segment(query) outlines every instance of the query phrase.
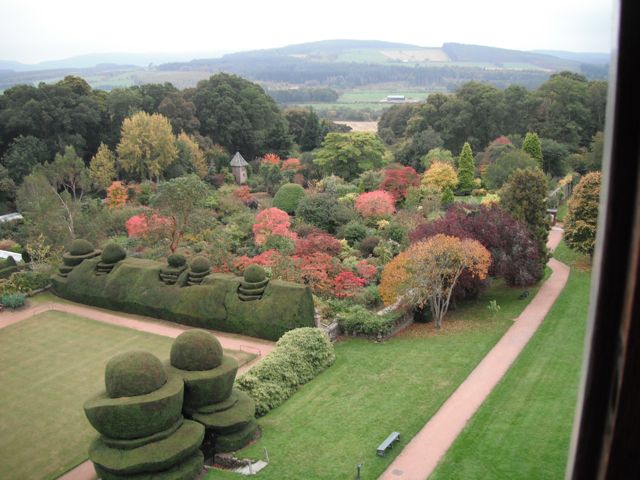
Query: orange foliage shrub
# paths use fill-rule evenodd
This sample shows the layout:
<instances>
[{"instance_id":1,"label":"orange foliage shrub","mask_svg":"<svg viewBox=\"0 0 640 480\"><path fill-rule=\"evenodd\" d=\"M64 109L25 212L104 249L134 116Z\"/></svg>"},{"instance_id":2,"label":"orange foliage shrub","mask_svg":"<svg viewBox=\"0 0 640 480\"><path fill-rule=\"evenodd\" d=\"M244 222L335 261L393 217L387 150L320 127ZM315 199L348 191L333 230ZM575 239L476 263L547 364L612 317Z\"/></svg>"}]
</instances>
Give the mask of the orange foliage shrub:
<instances>
[{"instance_id":1,"label":"orange foliage shrub","mask_svg":"<svg viewBox=\"0 0 640 480\"><path fill-rule=\"evenodd\" d=\"M253 231L256 245L263 245L269 236L279 236L296 241L297 235L289 229L291 224L289 215L285 212L277 208L270 208L262 211L256 216L256 222L253 226Z\"/></svg>"},{"instance_id":2,"label":"orange foliage shrub","mask_svg":"<svg viewBox=\"0 0 640 480\"><path fill-rule=\"evenodd\" d=\"M283 171L291 170L296 171L300 170L302 165L300 160L296 158L289 158L282 162L281 169Z\"/></svg>"},{"instance_id":3,"label":"orange foliage shrub","mask_svg":"<svg viewBox=\"0 0 640 480\"><path fill-rule=\"evenodd\" d=\"M263 157L261 161L262 164L268 164L277 165L279 166L281 161L280 157L277 155L272 153L268 153L263 156Z\"/></svg>"},{"instance_id":4,"label":"orange foliage shrub","mask_svg":"<svg viewBox=\"0 0 640 480\"><path fill-rule=\"evenodd\" d=\"M395 212L395 200L392 194L383 190L377 190L375 191L362 193L355 199L355 207L357 212L364 218L375 217L380 217L390 215Z\"/></svg>"},{"instance_id":5,"label":"orange foliage shrub","mask_svg":"<svg viewBox=\"0 0 640 480\"><path fill-rule=\"evenodd\" d=\"M106 190L107 194L105 202L109 209L121 208L125 206L128 199L127 188L119 181L114 181Z\"/></svg>"}]
</instances>

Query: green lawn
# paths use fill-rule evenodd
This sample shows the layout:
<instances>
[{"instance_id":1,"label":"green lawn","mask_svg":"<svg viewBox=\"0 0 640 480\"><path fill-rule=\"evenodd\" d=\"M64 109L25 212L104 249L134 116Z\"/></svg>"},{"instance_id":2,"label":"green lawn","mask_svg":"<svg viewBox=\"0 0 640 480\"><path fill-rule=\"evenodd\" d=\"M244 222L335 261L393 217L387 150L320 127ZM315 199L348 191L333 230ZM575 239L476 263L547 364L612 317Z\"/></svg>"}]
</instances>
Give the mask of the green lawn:
<instances>
[{"instance_id":1,"label":"green lawn","mask_svg":"<svg viewBox=\"0 0 640 480\"><path fill-rule=\"evenodd\" d=\"M556 217L557 221L562 222L563 222L566 216L568 209L568 205L566 201L565 202L561 204L558 208L557 214Z\"/></svg>"},{"instance_id":2,"label":"green lawn","mask_svg":"<svg viewBox=\"0 0 640 480\"><path fill-rule=\"evenodd\" d=\"M147 350L163 360L168 358L172 339L102 323L66 313L51 311L33 317L0 330L0 420L0 478L25 480L30 479L55 478L86 459L90 440L97 434L85 418L82 407L86 399L104 388L103 374L106 363L113 355L130 350Z\"/></svg>"},{"instance_id":3,"label":"green lawn","mask_svg":"<svg viewBox=\"0 0 640 480\"><path fill-rule=\"evenodd\" d=\"M574 414L583 352L590 283L590 273L587 259L573 252L562 242L555 253L556 258L572 267L568 283L542 325L508 372L466 427L430 478L434 480L445 479L556 479L564 477Z\"/></svg>"},{"instance_id":4,"label":"green lawn","mask_svg":"<svg viewBox=\"0 0 640 480\"><path fill-rule=\"evenodd\" d=\"M336 344L336 363L298 391L291 399L259 420L263 437L254 445L236 454L240 457L263 458L263 448L268 448L270 463L257 477L265 479L327 479L350 478L355 472L355 465L363 461L362 479L376 479L404 446L421 428L494 345L536 292L534 288L527 300L517 300L521 290L508 288L498 282L478 301L463 305L444 320L442 332L435 332L430 324L417 324L396 338L381 344L360 339L349 339ZM383 458L376 456L376 446L394 430L401 431L402 442ZM495 317L487 308L490 299L495 299L502 308ZM215 471L206 478L238 478L235 474Z\"/></svg>"}]
</instances>

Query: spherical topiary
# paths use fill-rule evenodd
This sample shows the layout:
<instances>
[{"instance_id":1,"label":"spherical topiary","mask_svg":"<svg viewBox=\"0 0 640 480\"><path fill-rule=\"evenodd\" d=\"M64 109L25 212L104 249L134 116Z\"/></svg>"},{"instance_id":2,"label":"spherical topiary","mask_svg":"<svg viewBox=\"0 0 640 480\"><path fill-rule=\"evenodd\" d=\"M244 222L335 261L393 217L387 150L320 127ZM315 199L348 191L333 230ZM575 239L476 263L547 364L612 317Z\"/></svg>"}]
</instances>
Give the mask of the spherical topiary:
<instances>
[{"instance_id":1,"label":"spherical topiary","mask_svg":"<svg viewBox=\"0 0 640 480\"><path fill-rule=\"evenodd\" d=\"M260 265L251 264L244 270L243 275L245 282L255 283L264 281L266 278L266 272Z\"/></svg>"},{"instance_id":2,"label":"spherical topiary","mask_svg":"<svg viewBox=\"0 0 640 480\"><path fill-rule=\"evenodd\" d=\"M105 247L101 255L102 261L107 264L113 264L118 262L122 260L126 257L126 253L124 249L120 245L113 243L108 243Z\"/></svg>"},{"instance_id":3,"label":"spherical topiary","mask_svg":"<svg viewBox=\"0 0 640 480\"><path fill-rule=\"evenodd\" d=\"M195 273L201 273L209 271L212 268L208 259L202 256L197 256L192 259L190 266L191 271Z\"/></svg>"},{"instance_id":4,"label":"spherical topiary","mask_svg":"<svg viewBox=\"0 0 640 480\"><path fill-rule=\"evenodd\" d=\"M105 384L107 393L110 398L127 397L148 394L162 387L167 382L167 376L162 364L159 359L150 353L142 351L131 351L114 356L107 364L105 372Z\"/></svg>"},{"instance_id":5,"label":"spherical topiary","mask_svg":"<svg viewBox=\"0 0 640 480\"><path fill-rule=\"evenodd\" d=\"M288 183L281 186L276 193L273 199L273 206L282 210L290 214L294 214L297 207L301 199L305 197L306 194L304 189L301 185L294 183Z\"/></svg>"},{"instance_id":6,"label":"spherical topiary","mask_svg":"<svg viewBox=\"0 0 640 480\"><path fill-rule=\"evenodd\" d=\"M17 266L17 264L13 256L8 256L5 261L5 267L10 267Z\"/></svg>"},{"instance_id":7,"label":"spherical topiary","mask_svg":"<svg viewBox=\"0 0 640 480\"><path fill-rule=\"evenodd\" d=\"M189 330L179 335L175 340L171 348L170 357L170 362L172 366L181 370L194 371L210 370L216 368L222 363L223 355L223 350L221 344L215 336L205 330L196 329Z\"/></svg>"},{"instance_id":8,"label":"spherical topiary","mask_svg":"<svg viewBox=\"0 0 640 480\"><path fill-rule=\"evenodd\" d=\"M75 239L71 245L69 252L72 255L85 255L90 253L94 251L94 246L88 241L84 239Z\"/></svg>"},{"instance_id":9,"label":"spherical topiary","mask_svg":"<svg viewBox=\"0 0 640 480\"><path fill-rule=\"evenodd\" d=\"M174 268L179 268L185 265L186 263L186 259L183 255L179 254L172 254L167 258L168 265Z\"/></svg>"}]
</instances>

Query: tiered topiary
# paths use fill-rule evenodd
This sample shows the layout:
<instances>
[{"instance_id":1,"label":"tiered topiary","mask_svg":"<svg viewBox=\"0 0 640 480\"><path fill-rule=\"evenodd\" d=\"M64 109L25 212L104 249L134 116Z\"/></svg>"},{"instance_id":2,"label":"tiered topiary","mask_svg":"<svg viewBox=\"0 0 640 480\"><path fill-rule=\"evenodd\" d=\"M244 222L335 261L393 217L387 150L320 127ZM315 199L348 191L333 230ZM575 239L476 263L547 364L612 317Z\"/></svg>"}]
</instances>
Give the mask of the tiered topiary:
<instances>
[{"instance_id":1,"label":"tiered topiary","mask_svg":"<svg viewBox=\"0 0 640 480\"><path fill-rule=\"evenodd\" d=\"M190 286L196 285L200 285L205 277L211 273L211 267L210 263L208 259L202 256L197 256L192 259L190 264L190 268L188 273L187 284Z\"/></svg>"},{"instance_id":2,"label":"tiered topiary","mask_svg":"<svg viewBox=\"0 0 640 480\"><path fill-rule=\"evenodd\" d=\"M167 260L168 266L162 268L159 275L161 279L164 283L168 285L172 285L176 283L180 275L186 268L186 259L183 255L179 254L171 254Z\"/></svg>"},{"instance_id":3,"label":"tiered topiary","mask_svg":"<svg viewBox=\"0 0 640 480\"><path fill-rule=\"evenodd\" d=\"M91 243L84 239L75 239L73 242L68 252L63 255L63 265L59 267L59 275L65 277L78 265L83 261L100 255L100 250L96 250Z\"/></svg>"},{"instance_id":4,"label":"tiered topiary","mask_svg":"<svg viewBox=\"0 0 640 480\"><path fill-rule=\"evenodd\" d=\"M108 362L105 373L105 391L88 400L84 406L85 413L92 426L101 433L90 445L89 457L94 464L99 477L105 480L140 479L175 480L189 480L195 478L203 466L203 454L199 449L204 437L204 428L199 423L184 419L181 413L183 404L184 384L180 376L165 371L161 362L150 353L137 351L117 355Z\"/></svg>"},{"instance_id":5,"label":"tiered topiary","mask_svg":"<svg viewBox=\"0 0 640 480\"><path fill-rule=\"evenodd\" d=\"M185 390L183 411L186 416L202 424L206 429L205 445L212 445L216 453L233 451L241 448L255 438L257 427L255 419L255 401L245 393L233 388L234 382L238 368L238 363L234 358L224 355L221 345L214 335L206 331L196 329L187 331L177 337L171 349L169 371L179 374L185 383Z\"/></svg>"},{"instance_id":6,"label":"tiered topiary","mask_svg":"<svg viewBox=\"0 0 640 480\"><path fill-rule=\"evenodd\" d=\"M126 252L122 247L114 243L108 243L105 247L101 255L101 262L96 265L96 275L105 275L111 272L116 264L126 258Z\"/></svg>"},{"instance_id":7,"label":"tiered topiary","mask_svg":"<svg viewBox=\"0 0 640 480\"><path fill-rule=\"evenodd\" d=\"M269 280L266 276L266 272L261 266L253 264L247 267L243 273L243 279L238 289L238 296L241 300L246 301L257 300L261 299Z\"/></svg>"}]
</instances>

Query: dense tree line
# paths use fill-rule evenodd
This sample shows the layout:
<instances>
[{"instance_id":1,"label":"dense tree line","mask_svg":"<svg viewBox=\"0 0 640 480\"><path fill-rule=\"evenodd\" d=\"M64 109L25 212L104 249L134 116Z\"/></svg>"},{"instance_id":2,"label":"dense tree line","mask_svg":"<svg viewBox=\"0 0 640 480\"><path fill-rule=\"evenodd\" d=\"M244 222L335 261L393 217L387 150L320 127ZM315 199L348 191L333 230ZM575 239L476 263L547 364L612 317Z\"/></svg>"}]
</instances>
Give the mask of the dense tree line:
<instances>
[{"instance_id":1,"label":"dense tree line","mask_svg":"<svg viewBox=\"0 0 640 480\"><path fill-rule=\"evenodd\" d=\"M159 66L160 70L166 71L183 70L204 70L214 72L222 71L229 72L258 81L304 85L327 85L333 88L352 88L373 83L404 82L412 86L429 87L447 87L451 92L465 82L474 81L490 84L500 88L505 88L513 83L535 89L548 79L548 73L541 70L495 70L473 67L450 66L427 67L415 65L387 65L383 64L309 61L289 56L260 54L253 55L247 52L236 55L228 55L220 59L210 59L196 60L186 63L170 63ZM593 78L602 79L607 77L607 69L584 66L583 72Z\"/></svg>"},{"instance_id":2,"label":"dense tree line","mask_svg":"<svg viewBox=\"0 0 640 480\"><path fill-rule=\"evenodd\" d=\"M536 90L530 91L521 86L512 85L503 90L487 84L472 82L462 85L453 95L435 94L429 96L426 101L419 104L393 106L382 115L378 128L380 135L386 143L395 149L396 159L405 164L416 167L420 165L420 158L433 148L443 147L454 152L459 152L465 142L469 142L474 151L481 151L500 135L507 135L518 143L527 132L536 132L541 139L543 158L542 162L547 172L553 170L554 166L544 163L558 157L567 158L570 153L583 152L589 148L598 132L603 130L607 87L605 81L588 81L584 76L569 72L563 72L552 76Z\"/></svg>"}]
</instances>

